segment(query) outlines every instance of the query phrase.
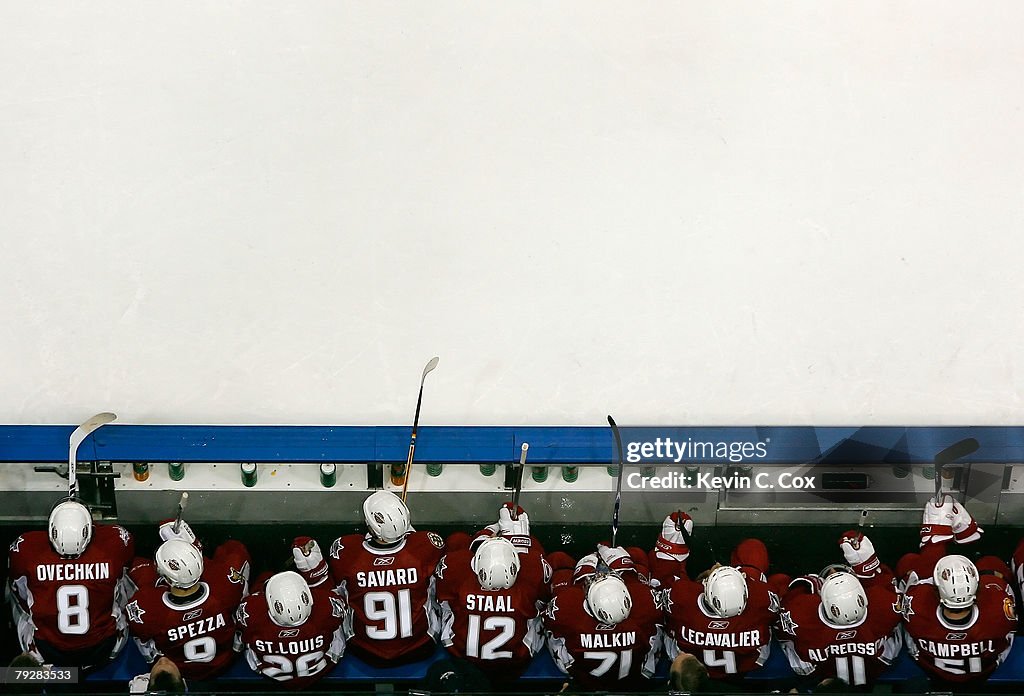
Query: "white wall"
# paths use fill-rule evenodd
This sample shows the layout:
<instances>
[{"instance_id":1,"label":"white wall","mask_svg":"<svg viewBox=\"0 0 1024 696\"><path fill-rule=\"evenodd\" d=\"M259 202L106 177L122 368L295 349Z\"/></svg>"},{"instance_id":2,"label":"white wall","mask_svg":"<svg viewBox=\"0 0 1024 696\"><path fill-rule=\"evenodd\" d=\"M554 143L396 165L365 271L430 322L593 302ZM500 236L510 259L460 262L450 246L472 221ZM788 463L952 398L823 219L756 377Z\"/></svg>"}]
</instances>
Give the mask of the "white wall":
<instances>
[{"instance_id":1,"label":"white wall","mask_svg":"<svg viewBox=\"0 0 1024 696\"><path fill-rule=\"evenodd\" d=\"M1024 3L1011 0L973 5L957 2L423 3L104 2L0 4L0 351L3 360L0 423L70 423L111 408L126 422L404 424L411 419L419 371L434 353L442 363L428 382L423 424L602 424L608 411L622 423L1020 424L1024 378L1021 272L1024 220Z\"/></svg>"}]
</instances>

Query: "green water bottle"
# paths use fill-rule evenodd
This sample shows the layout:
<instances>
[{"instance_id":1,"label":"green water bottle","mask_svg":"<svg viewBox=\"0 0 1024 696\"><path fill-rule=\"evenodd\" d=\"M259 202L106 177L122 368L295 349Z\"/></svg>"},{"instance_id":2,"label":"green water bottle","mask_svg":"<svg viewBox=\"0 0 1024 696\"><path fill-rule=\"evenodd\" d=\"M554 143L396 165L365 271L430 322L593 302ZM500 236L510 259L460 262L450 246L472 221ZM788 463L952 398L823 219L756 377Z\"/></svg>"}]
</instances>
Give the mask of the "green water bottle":
<instances>
[{"instance_id":1,"label":"green water bottle","mask_svg":"<svg viewBox=\"0 0 1024 696\"><path fill-rule=\"evenodd\" d=\"M320 481L322 485L327 488L333 487L336 483L336 464L332 462L324 462L320 464Z\"/></svg>"},{"instance_id":2,"label":"green water bottle","mask_svg":"<svg viewBox=\"0 0 1024 696\"><path fill-rule=\"evenodd\" d=\"M240 464L241 477L243 485L247 487L252 487L256 484L258 477L256 464L252 462L245 462Z\"/></svg>"}]
</instances>

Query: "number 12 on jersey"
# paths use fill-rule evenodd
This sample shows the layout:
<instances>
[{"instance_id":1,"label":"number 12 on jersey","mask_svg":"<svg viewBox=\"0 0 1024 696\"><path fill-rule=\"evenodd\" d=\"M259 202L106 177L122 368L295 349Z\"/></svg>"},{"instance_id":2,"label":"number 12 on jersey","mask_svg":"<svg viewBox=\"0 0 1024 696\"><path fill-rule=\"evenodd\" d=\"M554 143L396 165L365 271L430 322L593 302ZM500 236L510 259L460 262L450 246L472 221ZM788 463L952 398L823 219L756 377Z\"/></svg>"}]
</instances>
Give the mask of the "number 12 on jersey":
<instances>
[{"instance_id":1,"label":"number 12 on jersey","mask_svg":"<svg viewBox=\"0 0 1024 696\"><path fill-rule=\"evenodd\" d=\"M498 650L515 635L515 620L508 616L491 616L481 621L481 616L477 614L469 614L466 653L468 657L477 658L485 660L510 659L513 655L512 650ZM481 647L481 623L483 631L500 631L497 636L488 641Z\"/></svg>"}]
</instances>

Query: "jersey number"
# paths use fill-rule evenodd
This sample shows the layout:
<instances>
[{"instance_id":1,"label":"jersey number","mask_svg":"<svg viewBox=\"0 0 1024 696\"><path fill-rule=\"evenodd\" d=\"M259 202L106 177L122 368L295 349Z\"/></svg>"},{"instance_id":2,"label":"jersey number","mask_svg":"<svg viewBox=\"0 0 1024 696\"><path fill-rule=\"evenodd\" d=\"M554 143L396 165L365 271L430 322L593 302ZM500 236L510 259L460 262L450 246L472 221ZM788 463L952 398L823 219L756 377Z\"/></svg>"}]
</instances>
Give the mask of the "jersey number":
<instances>
[{"instance_id":1,"label":"jersey number","mask_svg":"<svg viewBox=\"0 0 1024 696\"><path fill-rule=\"evenodd\" d=\"M297 677L301 678L316 675L324 669L328 663L323 651L316 651L298 657L293 661L283 655L267 655L263 656L263 662L275 666L265 667L262 671L265 676L280 681L286 681Z\"/></svg>"},{"instance_id":2,"label":"jersey number","mask_svg":"<svg viewBox=\"0 0 1024 696\"><path fill-rule=\"evenodd\" d=\"M982 662L981 657L970 657L967 661L967 670L964 669L965 663L965 659L952 659L935 657L934 662L937 668L955 674L961 675L969 673L980 673L982 670Z\"/></svg>"},{"instance_id":3,"label":"jersey number","mask_svg":"<svg viewBox=\"0 0 1024 696\"><path fill-rule=\"evenodd\" d=\"M600 677L611 671L617 660L619 664L618 675L618 679L622 680L627 678L631 669L632 657L632 650L625 650L618 653L610 651L590 651L584 652L583 658L597 660L602 662L596 668L590 671L591 676Z\"/></svg>"},{"instance_id":4,"label":"jersey number","mask_svg":"<svg viewBox=\"0 0 1024 696\"><path fill-rule=\"evenodd\" d=\"M89 602L89 596L88 589L81 585L65 585L58 588L56 596L58 630L63 634L76 635L82 635L87 633L90 627Z\"/></svg>"},{"instance_id":5,"label":"jersey number","mask_svg":"<svg viewBox=\"0 0 1024 696\"><path fill-rule=\"evenodd\" d=\"M382 591L367 593L364 598L364 611L367 621L383 621L383 625L368 626L366 633L368 638L379 640L390 640L398 637L407 638L412 636L412 615L411 594L409 589L403 589L394 593Z\"/></svg>"},{"instance_id":6,"label":"jersey number","mask_svg":"<svg viewBox=\"0 0 1024 696\"><path fill-rule=\"evenodd\" d=\"M836 676L851 685L859 686L867 684L866 664L864 658L860 656L845 656L836 658Z\"/></svg>"},{"instance_id":7,"label":"jersey number","mask_svg":"<svg viewBox=\"0 0 1024 696\"><path fill-rule=\"evenodd\" d=\"M477 658L485 660L508 659L512 658L513 654L511 650L498 650L514 636L515 630L515 621L512 617L504 616L491 616L481 621L480 615L474 614L468 614L468 632L466 648L467 657ZM500 631L499 634L484 644L481 649L480 643L481 635L481 622L483 631Z\"/></svg>"},{"instance_id":8,"label":"jersey number","mask_svg":"<svg viewBox=\"0 0 1024 696\"><path fill-rule=\"evenodd\" d=\"M207 636L188 641L183 644L182 648L186 661L204 663L212 661L216 657L217 645L215 639L211 636Z\"/></svg>"},{"instance_id":9,"label":"jersey number","mask_svg":"<svg viewBox=\"0 0 1024 696\"><path fill-rule=\"evenodd\" d=\"M721 667L726 674L736 674L738 671L736 659L736 655L734 651L723 651L719 652L714 650L703 650L703 661L706 667Z\"/></svg>"}]
</instances>

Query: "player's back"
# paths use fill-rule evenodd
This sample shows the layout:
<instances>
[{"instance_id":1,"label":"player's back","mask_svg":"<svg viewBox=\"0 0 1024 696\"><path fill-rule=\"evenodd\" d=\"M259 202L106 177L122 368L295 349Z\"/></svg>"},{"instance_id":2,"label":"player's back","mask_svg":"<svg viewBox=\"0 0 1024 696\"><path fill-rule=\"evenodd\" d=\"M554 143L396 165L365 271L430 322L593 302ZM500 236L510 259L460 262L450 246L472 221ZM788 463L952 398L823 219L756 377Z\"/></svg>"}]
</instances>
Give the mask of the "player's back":
<instances>
[{"instance_id":1,"label":"player's back","mask_svg":"<svg viewBox=\"0 0 1024 696\"><path fill-rule=\"evenodd\" d=\"M901 643L899 630L900 616L895 610L897 596L891 587L865 587L867 598L867 615L860 621L843 627L825 620L819 595L807 593L787 596L784 608L779 617L780 641L794 671L800 674L814 674L816 678L839 677L849 684L858 687L872 683L892 662L898 654Z\"/></svg>"},{"instance_id":2,"label":"player's back","mask_svg":"<svg viewBox=\"0 0 1024 696\"><path fill-rule=\"evenodd\" d=\"M632 605L628 618L615 625L603 624L588 614L584 606L587 591L579 584L570 584L559 588L549 603L545 616L545 627L548 634L548 646L557 664L573 678L573 687L585 690L652 690L652 679L661 645L663 616L655 601L649 586L637 580L627 581Z\"/></svg>"},{"instance_id":3,"label":"player's back","mask_svg":"<svg viewBox=\"0 0 1024 696\"><path fill-rule=\"evenodd\" d=\"M543 556L538 552L520 552L521 566L514 584L509 589L489 590L482 589L471 567L473 555L468 549L449 553L439 561L436 573L437 581L436 596L441 614L441 641L453 655L472 662L490 676L517 677L527 668L532 657L543 645L544 637L540 613L547 599L547 582L551 575L543 570Z\"/></svg>"},{"instance_id":4,"label":"player's back","mask_svg":"<svg viewBox=\"0 0 1024 696\"><path fill-rule=\"evenodd\" d=\"M970 682L982 680L992 673L1005 657L1011 646L1017 621L1012 591L1004 580L992 576L984 576L978 590L975 602L967 621L962 624L951 622L942 614L937 588L933 584L926 582L911 586L900 600L908 651L928 673L942 680L954 682Z\"/></svg>"},{"instance_id":5,"label":"player's back","mask_svg":"<svg viewBox=\"0 0 1024 696\"><path fill-rule=\"evenodd\" d=\"M134 552L134 542L130 533L117 525L95 525L91 541L83 553L73 558L64 558L53 550L44 531L27 532L15 539L10 548L10 579L16 594L31 617L30 623L24 627L19 626L19 633L30 635L34 626L34 639L43 641L58 652L68 654L74 664L73 654L84 651L112 638L126 627L122 610L123 598L119 584Z\"/></svg>"},{"instance_id":6,"label":"player's back","mask_svg":"<svg viewBox=\"0 0 1024 696\"><path fill-rule=\"evenodd\" d=\"M434 582L433 575L444 548L443 538L431 532L413 532L391 547L377 548L363 535L354 534L339 538L332 545L329 562L332 575L349 607L346 629L349 649L367 662L379 666L413 661L427 657L434 651L438 626L428 604Z\"/></svg>"},{"instance_id":7,"label":"player's back","mask_svg":"<svg viewBox=\"0 0 1024 696\"><path fill-rule=\"evenodd\" d=\"M707 668L710 677L716 679L734 679L763 665L770 653L771 627L780 608L779 598L765 583L747 579L748 597L746 607L738 616L723 618L712 612L705 604L703 584L684 578L673 584L667 595L667 610L668 618L666 650L670 658L674 658L680 651L695 654Z\"/></svg>"},{"instance_id":8,"label":"player's back","mask_svg":"<svg viewBox=\"0 0 1024 696\"><path fill-rule=\"evenodd\" d=\"M236 555L218 553L214 558L206 560L196 596L182 600L174 597L163 584L143 586L133 595L126 608L130 628L144 657L151 661L161 653L175 662L186 679L203 680L213 678L228 668L234 659L235 611L247 591L248 571L248 555Z\"/></svg>"},{"instance_id":9,"label":"player's back","mask_svg":"<svg viewBox=\"0 0 1024 696\"><path fill-rule=\"evenodd\" d=\"M307 688L328 674L344 653L345 643L342 626L345 609L344 602L330 590L318 588L312 591L313 605L309 618L299 626L289 627L276 624L270 616L264 591L253 593L240 604L236 613L236 619L246 651L246 659L251 669L292 689Z\"/></svg>"}]
</instances>

